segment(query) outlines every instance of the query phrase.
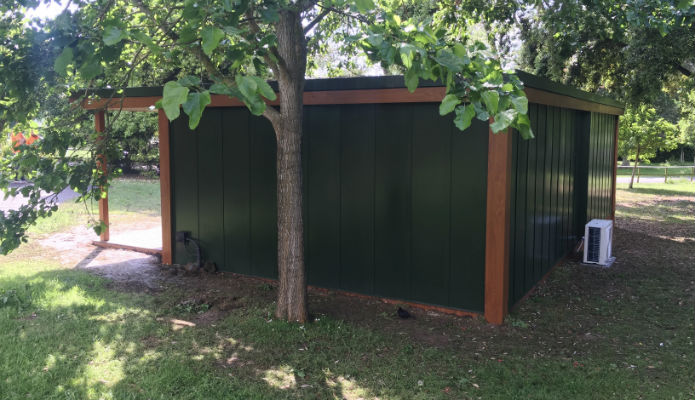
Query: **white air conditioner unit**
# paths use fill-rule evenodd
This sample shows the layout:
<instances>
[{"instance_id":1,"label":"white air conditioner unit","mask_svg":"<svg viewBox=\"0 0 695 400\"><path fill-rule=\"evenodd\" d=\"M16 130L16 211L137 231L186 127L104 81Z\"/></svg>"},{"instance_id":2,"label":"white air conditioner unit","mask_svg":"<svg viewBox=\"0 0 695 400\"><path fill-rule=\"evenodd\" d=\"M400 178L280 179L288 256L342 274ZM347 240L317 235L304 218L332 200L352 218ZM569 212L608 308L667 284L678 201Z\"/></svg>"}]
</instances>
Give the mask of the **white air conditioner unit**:
<instances>
[{"instance_id":1,"label":"white air conditioner unit","mask_svg":"<svg viewBox=\"0 0 695 400\"><path fill-rule=\"evenodd\" d=\"M597 264L603 266L610 266L615 259L611 254L612 244L613 220L592 219L585 227L583 263Z\"/></svg>"}]
</instances>

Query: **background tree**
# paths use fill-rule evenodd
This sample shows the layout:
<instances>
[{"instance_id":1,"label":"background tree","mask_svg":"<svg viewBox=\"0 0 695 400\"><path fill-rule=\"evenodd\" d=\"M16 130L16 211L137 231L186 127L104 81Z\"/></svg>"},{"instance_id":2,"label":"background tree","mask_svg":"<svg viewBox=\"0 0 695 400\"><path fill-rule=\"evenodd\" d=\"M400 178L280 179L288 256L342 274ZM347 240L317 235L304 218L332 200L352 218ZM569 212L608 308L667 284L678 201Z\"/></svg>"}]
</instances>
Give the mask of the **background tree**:
<instances>
[{"instance_id":1,"label":"background tree","mask_svg":"<svg viewBox=\"0 0 695 400\"><path fill-rule=\"evenodd\" d=\"M655 109L643 104L637 107L631 107L625 110L625 114L621 117L619 129L619 139L623 144L623 149L625 156L634 159L633 169L629 187L632 189L635 173L641 159L647 159L655 156L657 151L670 149L675 147L677 143L676 140L677 129L675 125L658 116Z\"/></svg>"},{"instance_id":2,"label":"background tree","mask_svg":"<svg viewBox=\"0 0 695 400\"><path fill-rule=\"evenodd\" d=\"M622 100L634 104L649 102L659 95L665 83L674 76L683 75L693 79L695 68L695 5L691 0L628 0L623 2L570 0L557 2L527 1L528 10L520 14L518 20L521 28L522 50L521 65L523 69L594 92L601 91L610 93Z\"/></svg>"}]
</instances>

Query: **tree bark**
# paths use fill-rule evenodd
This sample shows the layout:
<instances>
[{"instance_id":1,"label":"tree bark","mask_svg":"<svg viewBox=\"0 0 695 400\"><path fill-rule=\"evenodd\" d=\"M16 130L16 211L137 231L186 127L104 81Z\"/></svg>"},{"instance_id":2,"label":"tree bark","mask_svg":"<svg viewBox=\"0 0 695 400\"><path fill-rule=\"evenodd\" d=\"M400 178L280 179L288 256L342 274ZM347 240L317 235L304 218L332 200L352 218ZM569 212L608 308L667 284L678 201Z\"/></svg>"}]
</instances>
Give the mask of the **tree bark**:
<instances>
[{"instance_id":1,"label":"tree bark","mask_svg":"<svg viewBox=\"0 0 695 400\"><path fill-rule=\"evenodd\" d=\"M276 25L277 47L280 58L278 65L278 75L280 118L272 121L276 133L277 145L278 243L278 261L279 285L277 306L275 314L277 318L303 323L308 320L305 266L304 264L301 147L303 132L303 94L307 55L306 42L299 12L294 10L283 10Z\"/></svg>"},{"instance_id":2,"label":"tree bark","mask_svg":"<svg viewBox=\"0 0 695 400\"><path fill-rule=\"evenodd\" d=\"M637 145L635 161L633 167L631 178L629 185L629 189L633 189L633 183L635 175L636 170L639 162L640 148L639 144Z\"/></svg>"}]
</instances>

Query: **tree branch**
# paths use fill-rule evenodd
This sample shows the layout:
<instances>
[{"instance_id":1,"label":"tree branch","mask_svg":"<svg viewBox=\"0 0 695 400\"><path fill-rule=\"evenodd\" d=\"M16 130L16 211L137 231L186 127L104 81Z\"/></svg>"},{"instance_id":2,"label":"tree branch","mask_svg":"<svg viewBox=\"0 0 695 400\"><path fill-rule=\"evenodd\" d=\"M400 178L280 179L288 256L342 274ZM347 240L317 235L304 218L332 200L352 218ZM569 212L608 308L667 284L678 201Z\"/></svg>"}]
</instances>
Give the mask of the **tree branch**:
<instances>
[{"instance_id":1,"label":"tree branch","mask_svg":"<svg viewBox=\"0 0 695 400\"><path fill-rule=\"evenodd\" d=\"M304 34L306 34L317 24L328 15L331 11L330 9L324 9L321 13L308 24L304 29Z\"/></svg>"},{"instance_id":2,"label":"tree branch","mask_svg":"<svg viewBox=\"0 0 695 400\"><path fill-rule=\"evenodd\" d=\"M284 60L280 56L278 51L275 46L269 46L269 50L278 61L276 62L269 57L271 56L265 55L263 57L265 62L268 64L277 77L279 75L280 69L286 70L286 66ZM257 35L261 30L254 17L253 16L253 10L249 9L246 14L250 29L252 33Z\"/></svg>"},{"instance_id":3,"label":"tree branch","mask_svg":"<svg viewBox=\"0 0 695 400\"><path fill-rule=\"evenodd\" d=\"M190 47L190 50L196 58L197 57L207 72L213 77L217 78L228 87L232 87L236 86L235 82L230 78L220 72L213 62L203 50L201 45L198 44ZM145 6L142 0L133 0L141 11L147 15L151 20L155 22L164 35L174 42L178 41L178 37L171 27L169 27L162 23L157 22L151 10ZM274 126L280 122L281 115L277 110L270 106L267 106L263 114ZM250 26L258 29L254 34L261 30L252 18L249 21ZM277 65L266 55L266 61L273 69L273 65L276 69Z\"/></svg>"},{"instance_id":4,"label":"tree branch","mask_svg":"<svg viewBox=\"0 0 695 400\"><path fill-rule=\"evenodd\" d=\"M679 72L688 77L692 77L694 73L694 72L688 69L681 64L677 64L676 67Z\"/></svg>"}]
</instances>

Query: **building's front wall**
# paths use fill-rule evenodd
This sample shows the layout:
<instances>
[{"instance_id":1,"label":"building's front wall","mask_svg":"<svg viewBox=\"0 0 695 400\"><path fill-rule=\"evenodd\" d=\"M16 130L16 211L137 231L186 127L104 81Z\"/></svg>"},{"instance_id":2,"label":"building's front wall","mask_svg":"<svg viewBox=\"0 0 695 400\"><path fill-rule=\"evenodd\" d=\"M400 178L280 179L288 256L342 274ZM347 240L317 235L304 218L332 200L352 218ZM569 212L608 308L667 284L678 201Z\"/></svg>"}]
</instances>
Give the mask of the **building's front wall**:
<instances>
[{"instance_id":1,"label":"building's front wall","mask_svg":"<svg viewBox=\"0 0 695 400\"><path fill-rule=\"evenodd\" d=\"M305 259L310 285L476 311L484 310L485 233L488 125L476 120L467 132L459 132L449 118L439 116L437 103L305 106L305 137L303 146L305 218ZM189 231L201 244L204 258L215 262L222 270L272 278L277 274L275 147L274 133L266 119L251 116L245 108L208 109L194 135L188 129L185 117L171 123L172 231ZM177 243L174 250L174 263L184 263L192 260L192 254Z\"/></svg>"}]
</instances>

